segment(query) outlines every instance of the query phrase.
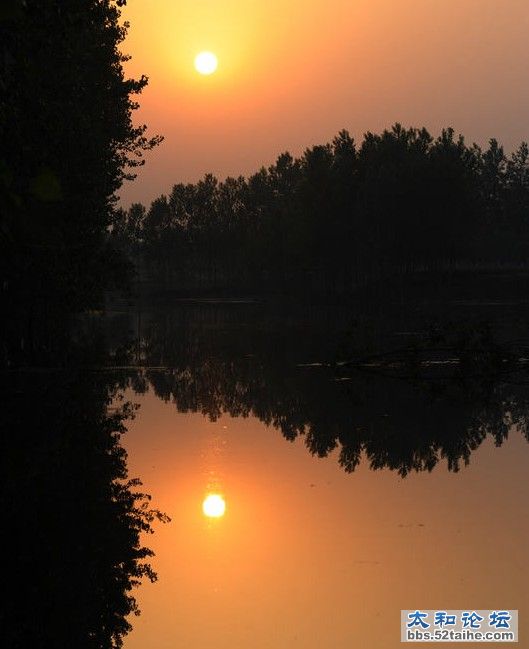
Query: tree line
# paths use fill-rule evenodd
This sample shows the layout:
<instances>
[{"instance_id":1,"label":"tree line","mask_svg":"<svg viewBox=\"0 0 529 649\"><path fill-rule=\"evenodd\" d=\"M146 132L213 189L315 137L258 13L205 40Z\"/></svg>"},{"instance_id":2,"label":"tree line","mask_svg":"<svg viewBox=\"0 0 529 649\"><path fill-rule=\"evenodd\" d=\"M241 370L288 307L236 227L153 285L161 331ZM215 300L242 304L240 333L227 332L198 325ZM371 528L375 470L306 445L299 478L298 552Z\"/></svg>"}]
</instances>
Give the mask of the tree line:
<instances>
[{"instance_id":1,"label":"tree line","mask_svg":"<svg viewBox=\"0 0 529 649\"><path fill-rule=\"evenodd\" d=\"M330 143L309 148L298 159L284 152L271 167L261 169L250 177L227 178L221 181L209 173L196 184L175 184L169 195L157 197L148 208L138 203L122 211L111 236L152 277L173 282L234 286L245 284L303 282L321 283L327 288L348 288L360 279L376 276L386 271L446 268L464 264L489 263L516 264L525 263L529 240L529 149L525 142L509 156L495 139L484 149L468 144L449 127L435 139L425 128L405 128L398 124L380 134L367 133L359 146L345 129Z\"/></svg>"}]
</instances>

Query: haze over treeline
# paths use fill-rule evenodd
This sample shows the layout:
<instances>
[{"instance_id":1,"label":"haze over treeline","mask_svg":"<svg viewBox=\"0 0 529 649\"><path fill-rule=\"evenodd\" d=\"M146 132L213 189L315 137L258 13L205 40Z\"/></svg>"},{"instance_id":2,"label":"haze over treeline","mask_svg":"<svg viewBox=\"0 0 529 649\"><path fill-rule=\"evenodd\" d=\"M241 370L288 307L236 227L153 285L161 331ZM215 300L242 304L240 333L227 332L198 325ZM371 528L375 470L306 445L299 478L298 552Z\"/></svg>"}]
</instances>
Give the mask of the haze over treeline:
<instances>
[{"instance_id":1,"label":"haze over treeline","mask_svg":"<svg viewBox=\"0 0 529 649\"><path fill-rule=\"evenodd\" d=\"M398 124L380 134L367 133L358 146L346 130L339 133L331 143L311 147L298 159L284 152L270 168L262 168L252 176L220 180L209 174L196 184L175 184L168 196L162 195L147 208L139 203L122 212L112 233L114 240L154 278L186 283L192 278L208 285L233 286L263 281L276 282L314 278L328 289L352 287L356 279L373 277L385 272L456 268L466 264L524 264L529 244L529 149L525 142L509 156L494 138L484 150L446 128L435 138L424 128L405 128Z\"/></svg>"}]
</instances>

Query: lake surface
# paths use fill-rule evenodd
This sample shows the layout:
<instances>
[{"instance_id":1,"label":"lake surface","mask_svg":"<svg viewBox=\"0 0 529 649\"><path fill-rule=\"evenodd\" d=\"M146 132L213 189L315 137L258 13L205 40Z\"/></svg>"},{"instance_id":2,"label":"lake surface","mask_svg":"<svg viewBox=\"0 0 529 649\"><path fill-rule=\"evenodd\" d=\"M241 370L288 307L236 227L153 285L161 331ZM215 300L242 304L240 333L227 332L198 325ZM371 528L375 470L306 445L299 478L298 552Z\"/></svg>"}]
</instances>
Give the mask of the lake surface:
<instances>
[{"instance_id":1,"label":"lake surface","mask_svg":"<svg viewBox=\"0 0 529 649\"><path fill-rule=\"evenodd\" d=\"M349 309L305 307L301 312L265 314L259 304L201 302L140 314L115 315L115 320L144 342L134 351L142 366L139 391L129 387L127 397L141 406L124 439L130 474L140 477L157 506L173 519L149 538L159 582L142 586L137 597L142 612L125 644L128 649L183 647L217 648L250 647L400 647L399 609L520 609L520 637L527 637L527 541L529 537L528 495L527 392L521 372L491 379L482 365L477 372L448 371L439 358L439 343L429 347L419 372L412 372L396 351L428 338L432 309L405 311L399 317L380 317L376 311L359 316ZM478 304L456 306L457 327L475 332L482 320ZM207 519L201 509L207 493L222 493L227 511L221 519ZM361 349L369 366L350 370L342 364ZM497 326L504 321L500 311L494 325L505 342L520 334ZM373 363L381 348L390 353L390 363ZM489 302L482 304L490 319L494 313Z\"/></svg>"},{"instance_id":2,"label":"lake surface","mask_svg":"<svg viewBox=\"0 0 529 649\"><path fill-rule=\"evenodd\" d=\"M527 583L529 416L527 304L499 297L418 302L394 296L367 305L299 306L272 304L253 299L164 301L135 304L114 301L107 313L80 319L74 345L53 357L63 362L3 373L4 414L11 433L1 441L11 546L6 580L25 585L22 597L41 645L61 632L103 638L92 646L111 646L103 629L123 629L121 619L131 608L121 593L138 579L143 583L132 591L142 615L128 615L132 630L123 641L126 649L193 647L203 649L400 647L400 609L520 609L520 641L529 633ZM156 553L150 561L159 579L151 584L133 562L145 558L135 540L143 524L131 495L135 489L152 496L151 506L171 517L167 524L152 520L154 534L141 534L141 542ZM201 505L212 492L223 496L227 510L219 519L205 516ZM123 487L125 470L144 484ZM8 615L24 615L13 596ZM15 629L13 646L23 646Z\"/></svg>"},{"instance_id":3,"label":"lake surface","mask_svg":"<svg viewBox=\"0 0 529 649\"><path fill-rule=\"evenodd\" d=\"M173 403L164 404L151 395L141 399L142 411L128 433L126 443L132 475L139 475L159 506L171 516L173 522L159 530L148 543L155 550L159 582L143 586L138 595L141 613L125 646L167 648L176 646L199 647L399 647L399 609L519 608L523 613L527 605L527 542L529 527L527 512L527 442L516 434L498 450L489 439L475 454L469 467L457 474L449 474L443 465L430 474L414 474L405 479L386 469L375 473L363 464L352 476L342 472L334 455L324 460L309 457L301 441L287 445L280 435L252 416L246 419L223 416L213 423L200 415L176 414ZM224 493L228 507L224 518L208 523L200 508L205 494L212 490ZM522 616L520 633L526 638L527 625Z\"/></svg>"}]
</instances>

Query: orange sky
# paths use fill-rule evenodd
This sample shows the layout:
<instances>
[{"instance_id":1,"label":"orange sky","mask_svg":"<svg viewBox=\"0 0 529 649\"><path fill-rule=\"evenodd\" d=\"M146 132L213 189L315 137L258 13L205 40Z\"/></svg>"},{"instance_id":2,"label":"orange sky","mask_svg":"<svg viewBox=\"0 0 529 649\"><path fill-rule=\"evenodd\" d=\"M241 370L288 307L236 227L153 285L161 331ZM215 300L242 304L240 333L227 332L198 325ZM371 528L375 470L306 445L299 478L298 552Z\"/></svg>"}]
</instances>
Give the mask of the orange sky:
<instances>
[{"instance_id":1,"label":"orange sky","mask_svg":"<svg viewBox=\"0 0 529 649\"><path fill-rule=\"evenodd\" d=\"M132 24L122 50L134 56L126 71L134 77L146 73L151 81L142 97L137 119L148 124L151 132L164 134L165 142L148 156L147 164L134 183L127 184L120 193L125 206L134 200L148 203L159 194L169 192L175 182L195 181L209 171L221 177L250 173L272 162L284 149L299 155L307 145L329 141L341 128L348 128L357 139L367 130L377 131L399 120L405 125L426 126L434 132L449 124L480 145L495 136L509 148L529 137L529 46L529 4L528 0L273 0L129 0L122 16ZM218 72L209 77L200 77L193 68L193 59L200 50L212 50L220 58Z\"/></svg>"}]
</instances>

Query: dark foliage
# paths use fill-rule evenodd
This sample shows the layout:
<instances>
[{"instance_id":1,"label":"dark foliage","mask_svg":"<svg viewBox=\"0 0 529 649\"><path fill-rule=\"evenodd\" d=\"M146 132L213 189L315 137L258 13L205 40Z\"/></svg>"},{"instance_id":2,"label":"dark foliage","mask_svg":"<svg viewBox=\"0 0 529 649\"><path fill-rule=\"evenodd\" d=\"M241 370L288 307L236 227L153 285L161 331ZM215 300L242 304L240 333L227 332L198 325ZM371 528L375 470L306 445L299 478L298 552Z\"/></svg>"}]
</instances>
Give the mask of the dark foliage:
<instances>
[{"instance_id":1,"label":"dark foliage","mask_svg":"<svg viewBox=\"0 0 529 649\"><path fill-rule=\"evenodd\" d=\"M120 21L120 9L125 0L9 0L0 15L0 199L0 289L3 307L21 311L25 318L46 316L48 309L79 310L98 302L102 290L111 282L125 278L127 265L108 244L108 232L116 217L116 193L124 179L134 177L134 168L143 163L142 153L159 143L160 137L147 138L145 125L133 126L132 114L137 105L134 99L147 84L146 76L137 80L125 78L123 64L127 58L119 49L128 27Z\"/></svg>"},{"instance_id":2,"label":"dark foliage","mask_svg":"<svg viewBox=\"0 0 529 649\"><path fill-rule=\"evenodd\" d=\"M308 290L345 291L374 277L401 272L497 264L525 264L529 242L529 150L525 143L509 157L494 139L486 150L467 145L462 136L456 138L452 129L445 129L436 140L424 129L406 129L398 124L379 135L367 133L358 148L345 130L329 144L311 147L298 159L283 153L274 165L247 178L228 178L221 183L210 174L196 184L175 184L169 196L161 196L147 209L137 204L128 209L114 235L136 260L143 259L144 271L182 286L255 287L266 285L279 287L304 285Z\"/></svg>"},{"instance_id":3,"label":"dark foliage","mask_svg":"<svg viewBox=\"0 0 529 649\"><path fill-rule=\"evenodd\" d=\"M140 613L131 591L144 577L155 581L156 576L148 562L152 552L141 544L140 534L152 532L151 524L155 519L168 520L149 505L150 497L140 491L141 482L127 477L126 454L120 443L126 420L133 416L134 408L129 404L117 401L119 394L112 380L91 372L42 369L36 372L3 375L1 389L4 400L1 413L1 505L5 522L3 592L0 628L4 646L14 649L37 647L108 649L121 646L124 635L131 629L130 615Z\"/></svg>"}]
</instances>

